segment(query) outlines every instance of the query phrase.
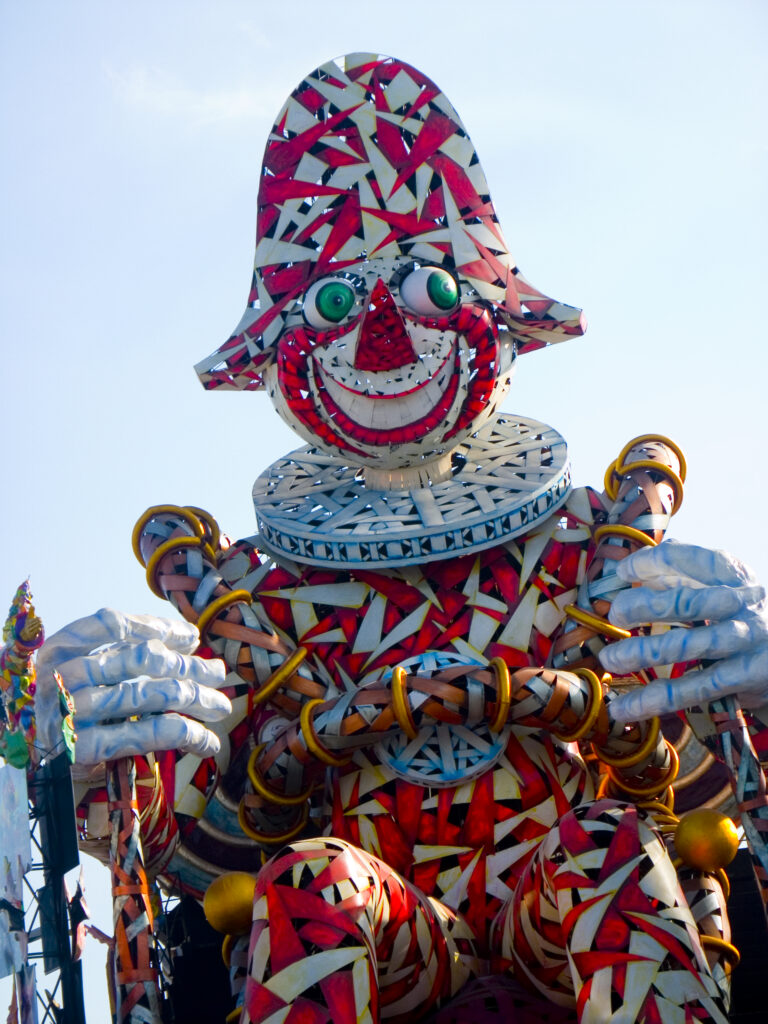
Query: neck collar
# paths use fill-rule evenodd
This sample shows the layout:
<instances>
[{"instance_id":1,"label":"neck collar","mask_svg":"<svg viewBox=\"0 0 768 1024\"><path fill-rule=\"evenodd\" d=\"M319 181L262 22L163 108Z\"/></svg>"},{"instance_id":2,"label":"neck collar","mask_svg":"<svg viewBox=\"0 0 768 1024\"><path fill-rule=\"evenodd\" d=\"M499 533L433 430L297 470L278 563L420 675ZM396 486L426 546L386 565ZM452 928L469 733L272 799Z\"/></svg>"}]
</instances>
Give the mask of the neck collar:
<instances>
[{"instance_id":1,"label":"neck collar","mask_svg":"<svg viewBox=\"0 0 768 1024\"><path fill-rule=\"evenodd\" d=\"M253 496L261 544L272 555L307 564L332 568L385 568L423 563L487 549L526 533L564 503L570 490L570 472L565 441L553 428L529 418L504 414L495 416L452 453L453 471L450 478L430 485L382 491L365 485L362 471L307 445L274 462L255 482Z\"/></svg>"}]
</instances>

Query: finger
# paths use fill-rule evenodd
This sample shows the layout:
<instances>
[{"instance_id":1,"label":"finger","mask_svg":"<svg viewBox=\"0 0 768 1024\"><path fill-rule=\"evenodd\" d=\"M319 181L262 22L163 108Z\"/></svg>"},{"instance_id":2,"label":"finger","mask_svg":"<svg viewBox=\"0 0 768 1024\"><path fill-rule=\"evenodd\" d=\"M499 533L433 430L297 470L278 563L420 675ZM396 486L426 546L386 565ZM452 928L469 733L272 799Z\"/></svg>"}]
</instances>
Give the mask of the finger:
<instances>
[{"instance_id":1,"label":"finger","mask_svg":"<svg viewBox=\"0 0 768 1024\"><path fill-rule=\"evenodd\" d=\"M714 586L721 585L734 586L751 585L757 582L751 570L728 553L668 540L655 547L643 547L618 563L616 572L618 577L626 583L646 582L653 588L687 586Z\"/></svg>"},{"instance_id":2,"label":"finger","mask_svg":"<svg viewBox=\"0 0 768 1024\"><path fill-rule=\"evenodd\" d=\"M713 625L690 628L674 628L663 633L640 637L631 637L606 646L598 655L603 666L610 673L622 675L655 665L666 665L695 660L720 659L749 650L765 640L766 632L765 622L755 615L741 619L733 619Z\"/></svg>"},{"instance_id":3,"label":"finger","mask_svg":"<svg viewBox=\"0 0 768 1024\"><path fill-rule=\"evenodd\" d=\"M682 622L704 620L720 621L731 618L751 606L756 605L765 598L765 589L760 586L743 587L715 586L696 588L676 586L670 589L660 590L642 586L621 591L616 595L609 613L609 619L615 625L628 628L654 622Z\"/></svg>"},{"instance_id":4,"label":"finger","mask_svg":"<svg viewBox=\"0 0 768 1024\"><path fill-rule=\"evenodd\" d=\"M39 663L54 665L71 657L86 655L101 646L122 641L138 641L161 640L167 647L186 654L192 653L198 646L199 636L196 626L184 621L163 618L147 615L132 615L105 608L94 614L77 620L64 627L49 638L41 650Z\"/></svg>"},{"instance_id":5,"label":"finger","mask_svg":"<svg viewBox=\"0 0 768 1024\"><path fill-rule=\"evenodd\" d=\"M232 707L228 698L217 690L186 679L166 679L148 680L144 679L104 686L89 686L76 691L73 698L75 703L77 728L83 722L94 722L128 717L134 715L173 711L182 711L187 715L201 721L219 721L231 714Z\"/></svg>"},{"instance_id":6,"label":"finger","mask_svg":"<svg viewBox=\"0 0 768 1024\"><path fill-rule=\"evenodd\" d=\"M659 680L615 698L610 704L611 714L618 721L636 721L698 705L736 693L745 706L754 706L765 703L768 696L768 646L757 650L720 662L700 671L690 672L675 680Z\"/></svg>"},{"instance_id":7,"label":"finger","mask_svg":"<svg viewBox=\"0 0 768 1024\"><path fill-rule=\"evenodd\" d=\"M91 655L74 658L61 664L59 671L68 690L73 693L84 687L121 682L143 676L158 679L164 678L189 679L216 688L223 684L226 673L224 663L218 659L210 660L183 654L165 647L161 641L154 639L144 643L132 644L120 644Z\"/></svg>"},{"instance_id":8,"label":"finger","mask_svg":"<svg viewBox=\"0 0 768 1024\"><path fill-rule=\"evenodd\" d=\"M206 758L219 752L220 740L213 732L194 720L175 714L167 714L106 726L88 726L78 730L75 751L75 756L77 764L97 764L102 761L128 756L143 755L157 751L176 750Z\"/></svg>"}]
</instances>

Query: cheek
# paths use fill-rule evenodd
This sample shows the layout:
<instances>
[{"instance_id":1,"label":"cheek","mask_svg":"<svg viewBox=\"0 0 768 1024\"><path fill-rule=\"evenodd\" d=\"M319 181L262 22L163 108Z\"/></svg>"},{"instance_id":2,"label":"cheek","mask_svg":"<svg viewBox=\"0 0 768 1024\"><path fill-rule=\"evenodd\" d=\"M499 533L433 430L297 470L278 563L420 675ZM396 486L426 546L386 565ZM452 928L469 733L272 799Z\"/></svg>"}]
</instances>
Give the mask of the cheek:
<instances>
[{"instance_id":1,"label":"cheek","mask_svg":"<svg viewBox=\"0 0 768 1024\"><path fill-rule=\"evenodd\" d=\"M313 353L320 347L336 340L350 330L347 324L344 329L323 332L301 327L285 332L278 343L276 360L265 376L270 397L278 413L292 429L297 430L306 440L321 442L328 446L361 457L365 454L338 434L324 417L313 374L311 370Z\"/></svg>"},{"instance_id":2,"label":"cheek","mask_svg":"<svg viewBox=\"0 0 768 1024\"><path fill-rule=\"evenodd\" d=\"M283 379L290 390L300 386L305 387L308 376L311 357L314 351L327 345L350 333L350 325L346 324L343 328L322 331L302 326L284 332L278 343L276 361L281 387Z\"/></svg>"}]
</instances>

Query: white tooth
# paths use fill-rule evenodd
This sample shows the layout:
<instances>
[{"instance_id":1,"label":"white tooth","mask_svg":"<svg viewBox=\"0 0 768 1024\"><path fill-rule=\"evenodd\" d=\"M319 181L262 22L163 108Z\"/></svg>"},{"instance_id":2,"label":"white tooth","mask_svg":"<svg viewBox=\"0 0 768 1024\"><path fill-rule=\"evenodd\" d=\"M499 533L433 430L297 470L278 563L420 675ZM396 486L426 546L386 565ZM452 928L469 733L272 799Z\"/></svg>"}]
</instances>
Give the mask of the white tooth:
<instances>
[{"instance_id":1,"label":"white tooth","mask_svg":"<svg viewBox=\"0 0 768 1024\"><path fill-rule=\"evenodd\" d=\"M435 378L431 380L416 392L398 398L386 399L371 398L345 389L320 366L320 372L323 384L334 403L347 415L359 424L377 429L388 429L409 424L416 421L429 413L440 401L450 380L453 370L453 365L451 360Z\"/></svg>"}]
</instances>

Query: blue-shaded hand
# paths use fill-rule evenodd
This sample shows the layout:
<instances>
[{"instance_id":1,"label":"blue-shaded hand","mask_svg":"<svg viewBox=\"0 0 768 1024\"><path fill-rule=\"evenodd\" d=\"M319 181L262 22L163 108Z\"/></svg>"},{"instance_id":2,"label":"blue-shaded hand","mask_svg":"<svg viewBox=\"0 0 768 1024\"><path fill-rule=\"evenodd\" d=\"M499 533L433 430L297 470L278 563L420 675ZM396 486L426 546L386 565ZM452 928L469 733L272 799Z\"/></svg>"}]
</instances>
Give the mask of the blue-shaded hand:
<instances>
[{"instance_id":1,"label":"blue-shaded hand","mask_svg":"<svg viewBox=\"0 0 768 1024\"><path fill-rule=\"evenodd\" d=\"M726 553L667 540L655 548L644 548L618 563L617 574L626 584L634 584L616 596L609 615L611 622L625 629L655 623L697 623L689 628L677 625L658 635L628 638L605 647L599 658L607 671L620 675L657 665L696 660L713 663L674 680L659 680L616 699L610 707L617 720L632 721L701 704L729 695L737 695L744 707L758 707L768 702L768 613L764 589L745 565Z\"/></svg>"},{"instance_id":2,"label":"blue-shaded hand","mask_svg":"<svg viewBox=\"0 0 768 1024\"><path fill-rule=\"evenodd\" d=\"M224 720L232 711L230 700L219 691L225 680L225 667L222 661L201 659L192 654L199 642L197 627L185 622L142 615L126 615L107 608L64 627L42 646L38 660L38 733L45 743L49 698L55 691L52 670L57 670L75 702L76 763L89 765L120 757L173 749L209 757L220 750L219 737L203 724Z\"/></svg>"}]
</instances>

